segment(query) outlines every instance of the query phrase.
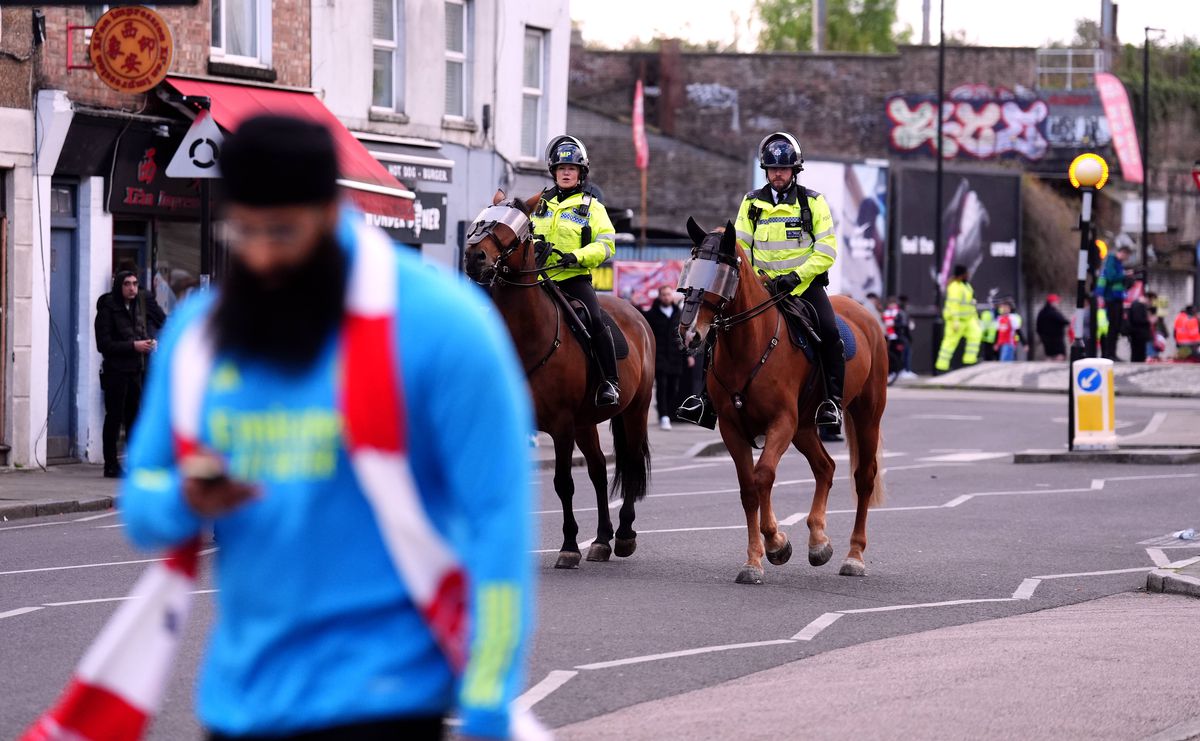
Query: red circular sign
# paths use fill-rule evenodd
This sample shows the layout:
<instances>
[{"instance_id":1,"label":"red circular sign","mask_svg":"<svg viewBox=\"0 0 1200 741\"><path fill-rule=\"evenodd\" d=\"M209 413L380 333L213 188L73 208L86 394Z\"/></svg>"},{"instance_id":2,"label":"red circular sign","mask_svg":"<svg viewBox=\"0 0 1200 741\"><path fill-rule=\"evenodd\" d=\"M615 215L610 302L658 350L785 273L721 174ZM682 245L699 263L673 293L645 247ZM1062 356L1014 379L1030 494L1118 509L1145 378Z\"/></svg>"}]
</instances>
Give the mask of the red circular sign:
<instances>
[{"instance_id":1,"label":"red circular sign","mask_svg":"<svg viewBox=\"0 0 1200 741\"><path fill-rule=\"evenodd\" d=\"M127 93L140 93L151 89L164 79L169 71L173 53L173 42L169 28L155 11L141 6L114 7L101 17L94 28L89 48L89 53L94 69L101 80L112 89Z\"/></svg>"}]
</instances>

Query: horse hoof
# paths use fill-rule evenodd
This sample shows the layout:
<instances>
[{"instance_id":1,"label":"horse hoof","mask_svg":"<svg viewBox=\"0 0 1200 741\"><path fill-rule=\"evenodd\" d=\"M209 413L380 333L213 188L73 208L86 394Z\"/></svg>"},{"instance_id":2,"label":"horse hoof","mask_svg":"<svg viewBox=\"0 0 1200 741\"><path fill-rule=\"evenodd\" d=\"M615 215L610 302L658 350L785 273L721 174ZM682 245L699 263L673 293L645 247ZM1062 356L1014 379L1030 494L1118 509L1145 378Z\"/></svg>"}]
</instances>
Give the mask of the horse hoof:
<instances>
[{"instance_id":1,"label":"horse hoof","mask_svg":"<svg viewBox=\"0 0 1200 741\"><path fill-rule=\"evenodd\" d=\"M577 569L581 559L581 554L577 551L573 552L569 551L560 551L559 555L554 568L559 569Z\"/></svg>"},{"instance_id":2,"label":"horse hoof","mask_svg":"<svg viewBox=\"0 0 1200 741\"><path fill-rule=\"evenodd\" d=\"M635 552L637 544L635 538L625 539L618 537L615 541L615 546L614 551L616 556L623 558L629 557Z\"/></svg>"},{"instance_id":3,"label":"horse hoof","mask_svg":"<svg viewBox=\"0 0 1200 741\"><path fill-rule=\"evenodd\" d=\"M866 576L866 567L864 562L855 558L848 558L843 562L838 575L847 576L855 576L859 577Z\"/></svg>"},{"instance_id":4,"label":"horse hoof","mask_svg":"<svg viewBox=\"0 0 1200 741\"><path fill-rule=\"evenodd\" d=\"M750 566L744 566L735 579L737 584L746 584L759 585L763 583L764 576L764 572L761 568Z\"/></svg>"},{"instance_id":5,"label":"horse hoof","mask_svg":"<svg viewBox=\"0 0 1200 741\"><path fill-rule=\"evenodd\" d=\"M586 557L588 561L601 562L608 562L612 553L612 549L608 544L596 542L590 546Z\"/></svg>"},{"instance_id":6,"label":"horse hoof","mask_svg":"<svg viewBox=\"0 0 1200 741\"><path fill-rule=\"evenodd\" d=\"M821 566L827 563L831 558L833 554L832 544L828 541L821 546L809 548L808 560L812 566Z\"/></svg>"},{"instance_id":7,"label":"horse hoof","mask_svg":"<svg viewBox=\"0 0 1200 741\"><path fill-rule=\"evenodd\" d=\"M793 547L790 540L786 542L784 547L774 553L767 551L766 556L771 564L779 566L787 563L793 554Z\"/></svg>"}]
</instances>

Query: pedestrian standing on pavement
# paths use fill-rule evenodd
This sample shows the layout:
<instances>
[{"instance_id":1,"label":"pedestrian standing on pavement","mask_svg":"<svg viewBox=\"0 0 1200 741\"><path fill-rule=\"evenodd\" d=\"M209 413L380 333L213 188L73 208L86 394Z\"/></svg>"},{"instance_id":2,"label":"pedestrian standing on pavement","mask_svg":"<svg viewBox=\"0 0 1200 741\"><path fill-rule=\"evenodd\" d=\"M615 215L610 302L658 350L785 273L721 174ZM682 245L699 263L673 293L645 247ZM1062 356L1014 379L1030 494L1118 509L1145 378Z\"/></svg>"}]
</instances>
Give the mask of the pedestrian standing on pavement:
<instances>
[{"instance_id":1,"label":"pedestrian standing on pavement","mask_svg":"<svg viewBox=\"0 0 1200 741\"><path fill-rule=\"evenodd\" d=\"M912 333L908 313L901 307L900 300L896 297L889 297L882 318L890 350L900 357L898 379L909 379L917 377L909 368L911 361L911 355Z\"/></svg>"},{"instance_id":2,"label":"pedestrian standing on pavement","mask_svg":"<svg viewBox=\"0 0 1200 741\"><path fill-rule=\"evenodd\" d=\"M903 371L901 377L914 378L918 375L913 372L911 364L912 352L912 341L916 328L916 323L911 314L908 310L909 298L905 293L898 296L898 305L900 310L906 319L907 333L909 340L903 355Z\"/></svg>"},{"instance_id":3,"label":"pedestrian standing on pavement","mask_svg":"<svg viewBox=\"0 0 1200 741\"><path fill-rule=\"evenodd\" d=\"M156 301L144 290L140 290L138 277L133 270L120 270L115 275L111 290L97 300L94 329L97 348L103 358L100 377L105 413L102 434L104 477L117 478L124 474L118 456L118 440L123 429L128 439L138 414L146 365L146 359L156 346L156 338L165 321L165 315Z\"/></svg>"},{"instance_id":4,"label":"pedestrian standing on pavement","mask_svg":"<svg viewBox=\"0 0 1200 741\"><path fill-rule=\"evenodd\" d=\"M1057 294L1052 293L1047 296L1045 304L1038 313L1035 322L1035 329L1047 359L1060 362L1066 358L1066 347L1064 341L1064 330L1070 324L1059 308L1059 298Z\"/></svg>"},{"instance_id":5,"label":"pedestrian standing on pavement","mask_svg":"<svg viewBox=\"0 0 1200 741\"><path fill-rule=\"evenodd\" d=\"M1195 305L1188 305L1177 315L1174 321L1174 337L1177 347L1177 357L1180 359L1197 360L1197 354L1200 349L1200 319L1197 315Z\"/></svg>"},{"instance_id":6,"label":"pedestrian standing on pavement","mask_svg":"<svg viewBox=\"0 0 1200 741\"><path fill-rule=\"evenodd\" d=\"M990 306L979 313L979 321L981 334L980 359L984 361L996 361L999 357L996 348L996 341L998 329L997 320Z\"/></svg>"},{"instance_id":7,"label":"pedestrian standing on pavement","mask_svg":"<svg viewBox=\"0 0 1200 741\"><path fill-rule=\"evenodd\" d=\"M1020 316L1013 312L1011 304L1003 301L998 308L999 315L996 319L996 334L994 348L998 360L1002 362L1013 362L1016 358L1016 352L1018 341L1018 334L1021 327Z\"/></svg>"},{"instance_id":8,"label":"pedestrian standing on pavement","mask_svg":"<svg viewBox=\"0 0 1200 741\"><path fill-rule=\"evenodd\" d=\"M333 137L317 122L265 115L246 121L226 139L221 158L231 265L223 285L178 308L149 374L145 405L131 448L129 478L118 500L127 535L140 548L176 547L212 527L219 539L215 568L217 610L199 680L197 712L211 739L440 739L445 718L455 711L465 737L510 738L510 704L524 684L523 667L531 614L531 468L528 439L533 423L524 377L507 333L477 290L427 269L338 201L338 164Z\"/></svg>"},{"instance_id":9,"label":"pedestrian standing on pavement","mask_svg":"<svg viewBox=\"0 0 1200 741\"><path fill-rule=\"evenodd\" d=\"M1128 247L1122 245L1115 253L1109 252L1104 261L1096 285L1096 294L1103 299L1109 330L1102 345L1102 357L1116 361L1116 347L1118 339L1124 332L1124 304L1128 275L1124 263L1132 253Z\"/></svg>"},{"instance_id":10,"label":"pedestrian standing on pavement","mask_svg":"<svg viewBox=\"0 0 1200 741\"><path fill-rule=\"evenodd\" d=\"M960 342L965 341L963 356L964 365L976 364L982 336L977 313L973 289L968 281L969 271L965 265L956 265L953 270L952 278L946 289L946 296L943 308L944 333L935 365L935 370L942 373L948 371L953 357Z\"/></svg>"},{"instance_id":11,"label":"pedestrian standing on pavement","mask_svg":"<svg viewBox=\"0 0 1200 741\"><path fill-rule=\"evenodd\" d=\"M1131 304L1128 311L1127 326L1130 345L1130 362L1137 363L1144 363L1147 357L1147 348L1152 347L1153 339L1153 326L1148 294L1141 294Z\"/></svg>"},{"instance_id":12,"label":"pedestrian standing on pavement","mask_svg":"<svg viewBox=\"0 0 1200 741\"><path fill-rule=\"evenodd\" d=\"M676 288L664 285L659 288L658 294L650 307L643 313L653 332L656 343L656 384L655 393L660 429L671 430L671 419L681 399L680 384L685 365L685 353L679 339L680 312L676 299Z\"/></svg>"}]
</instances>

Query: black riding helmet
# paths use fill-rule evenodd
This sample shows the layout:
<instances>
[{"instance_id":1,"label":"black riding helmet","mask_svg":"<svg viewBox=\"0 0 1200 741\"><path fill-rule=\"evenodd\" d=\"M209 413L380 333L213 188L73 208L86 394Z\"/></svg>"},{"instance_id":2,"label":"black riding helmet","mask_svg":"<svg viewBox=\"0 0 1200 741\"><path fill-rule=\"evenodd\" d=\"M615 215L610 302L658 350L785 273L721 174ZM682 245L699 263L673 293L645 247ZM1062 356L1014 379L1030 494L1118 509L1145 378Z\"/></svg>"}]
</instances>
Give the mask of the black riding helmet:
<instances>
[{"instance_id":1,"label":"black riding helmet","mask_svg":"<svg viewBox=\"0 0 1200 741\"><path fill-rule=\"evenodd\" d=\"M759 157L760 167L765 170L770 167L792 167L795 174L803 170L803 158L801 148L796 139L786 132L775 132L764 138L759 145Z\"/></svg>"},{"instance_id":2,"label":"black riding helmet","mask_svg":"<svg viewBox=\"0 0 1200 741\"><path fill-rule=\"evenodd\" d=\"M562 135L551 140L546 152L547 167L552 176L557 166L567 164L579 166L581 171L580 182L585 181L589 170L589 161L585 147L579 139L569 135Z\"/></svg>"}]
</instances>

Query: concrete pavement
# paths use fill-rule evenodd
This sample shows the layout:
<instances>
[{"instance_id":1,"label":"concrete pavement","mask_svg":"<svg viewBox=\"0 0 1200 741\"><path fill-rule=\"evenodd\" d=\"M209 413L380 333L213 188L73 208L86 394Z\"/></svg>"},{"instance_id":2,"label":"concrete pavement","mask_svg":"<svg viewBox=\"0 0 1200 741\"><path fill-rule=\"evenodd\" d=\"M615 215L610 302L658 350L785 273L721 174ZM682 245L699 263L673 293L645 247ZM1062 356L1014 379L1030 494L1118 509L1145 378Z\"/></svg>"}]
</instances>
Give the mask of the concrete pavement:
<instances>
[{"instance_id":1,"label":"concrete pavement","mask_svg":"<svg viewBox=\"0 0 1200 741\"><path fill-rule=\"evenodd\" d=\"M45 470L0 470L0 522L16 519L106 509L113 506L118 480L103 478L103 467L99 465L76 464L49 467Z\"/></svg>"},{"instance_id":2,"label":"concrete pavement","mask_svg":"<svg viewBox=\"0 0 1200 741\"><path fill-rule=\"evenodd\" d=\"M1136 739L1177 728L1177 740L1200 734L1194 657L1200 655L1200 600L1132 593L1120 594L1065 607L896 637L835 650L693 692L635 705L556 730L560 741L606 738L641 739L680 738L945 739L982 738Z\"/></svg>"},{"instance_id":3,"label":"concrete pavement","mask_svg":"<svg viewBox=\"0 0 1200 741\"><path fill-rule=\"evenodd\" d=\"M1057 393L1067 393L1067 362L1034 361L1030 362L982 362L923 380L914 385L925 388L992 390ZM1117 396L1200 398L1200 363L1157 363L1149 364L1117 363L1113 369Z\"/></svg>"}]
</instances>

